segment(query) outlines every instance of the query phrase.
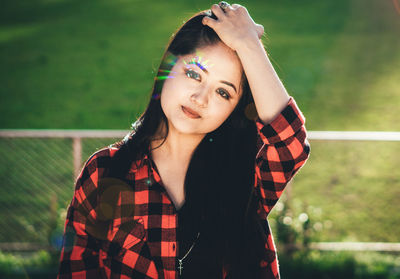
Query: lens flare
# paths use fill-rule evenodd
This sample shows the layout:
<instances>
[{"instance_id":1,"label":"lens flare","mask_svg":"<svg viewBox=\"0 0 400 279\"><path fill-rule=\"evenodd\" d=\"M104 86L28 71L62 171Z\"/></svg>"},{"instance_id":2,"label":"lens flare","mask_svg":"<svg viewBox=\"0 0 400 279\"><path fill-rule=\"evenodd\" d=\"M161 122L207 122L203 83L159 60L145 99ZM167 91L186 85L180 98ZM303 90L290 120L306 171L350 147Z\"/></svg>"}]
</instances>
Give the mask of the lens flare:
<instances>
[{"instance_id":1,"label":"lens flare","mask_svg":"<svg viewBox=\"0 0 400 279\"><path fill-rule=\"evenodd\" d=\"M208 61L209 60L207 60L202 63L202 59L201 55L198 55L198 53L195 57L191 58L189 62L188 62L184 60L183 59L183 63L188 67L188 65L193 64L197 65L199 67L203 70L209 68L213 66L213 64L209 65L207 65Z\"/></svg>"}]
</instances>

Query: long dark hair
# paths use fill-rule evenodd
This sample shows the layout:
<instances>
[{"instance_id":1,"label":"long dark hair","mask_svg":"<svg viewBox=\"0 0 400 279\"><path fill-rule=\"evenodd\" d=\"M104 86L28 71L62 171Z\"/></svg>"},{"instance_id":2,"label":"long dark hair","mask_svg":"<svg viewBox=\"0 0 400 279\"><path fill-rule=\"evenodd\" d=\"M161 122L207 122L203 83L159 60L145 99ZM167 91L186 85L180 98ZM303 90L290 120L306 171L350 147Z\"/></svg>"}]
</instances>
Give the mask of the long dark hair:
<instances>
[{"instance_id":1,"label":"long dark hair","mask_svg":"<svg viewBox=\"0 0 400 279\"><path fill-rule=\"evenodd\" d=\"M263 254L264 235L258 216L256 212L259 200L254 189L255 172L254 168L256 152L257 131L255 126L254 103L246 76L243 70L240 87L243 93L234 110L221 126L206 135L195 150L190 161L185 180L186 203L193 217L201 226L202 234L211 235L210 240L215 242L210 245L210 255L215 255L216 259L228 269L229 278L256 278L261 258ZM171 39L163 56L152 91L150 101L145 111L132 125L132 131L122 140L110 146L119 147L112 159L109 176L124 179L132 164L143 157L160 125L163 121L168 135L168 121L161 107L160 100L161 90L168 72L173 67L178 55L192 54L199 48L216 44L222 42L213 29L202 24L202 18L207 15L215 19L218 18L210 10L198 12L194 15L181 26Z\"/></svg>"}]
</instances>

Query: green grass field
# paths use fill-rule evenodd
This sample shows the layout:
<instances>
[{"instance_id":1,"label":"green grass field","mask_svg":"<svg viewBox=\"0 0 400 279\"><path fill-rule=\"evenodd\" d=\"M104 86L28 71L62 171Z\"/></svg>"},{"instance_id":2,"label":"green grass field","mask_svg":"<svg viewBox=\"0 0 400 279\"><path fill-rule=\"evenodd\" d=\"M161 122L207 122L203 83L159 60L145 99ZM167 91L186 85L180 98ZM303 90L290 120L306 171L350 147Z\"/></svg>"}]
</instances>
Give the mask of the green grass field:
<instances>
[{"instance_id":1,"label":"green grass field","mask_svg":"<svg viewBox=\"0 0 400 279\"><path fill-rule=\"evenodd\" d=\"M117 0L113 1L39 0L21 1L3 0L0 10L0 125L1 129L127 129L145 108L161 56L172 33L194 12L209 8L214 1L139 1ZM246 6L253 19L265 27L266 37L264 41L275 69L289 92L296 100L307 119L307 130L356 130L399 131L400 78L400 17L390 0L340 0L314 1L274 0L262 1L251 0L238 3ZM332 228L322 230L319 240L329 241L399 241L400 193L400 143L322 142L311 141L312 152L308 163L299 173L291 187L291 201L321 209L320 219L332 221ZM9 207L20 205L27 221L34 220L34 229L43 225L36 216L30 216L25 206L37 202L43 210L47 210L51 194L34 190L43 180L34 176L43 174L42 170L51 170L52 158L60 159L70 147L68 143L43 143L32 141L27 149L18 150L18 146L27 147L25 142L11 146L8 140L0 143L1 160L0 177L7 182L0 185L0 200ZM57 194L59 205L65 204L72 195L71 157L60 162L67 165L52 181L44 183ZM22 175L19 170L24 169L22 150L28 152L34 151L41 165L35 172ZM104 143L92 145L84 151L83 160ZM9 214L5 207L0 207L0 220ZM17 173L17 178L9 178L10 171ZM53 148L49 154L47 147Z\"/></svg>"}]
</instances>

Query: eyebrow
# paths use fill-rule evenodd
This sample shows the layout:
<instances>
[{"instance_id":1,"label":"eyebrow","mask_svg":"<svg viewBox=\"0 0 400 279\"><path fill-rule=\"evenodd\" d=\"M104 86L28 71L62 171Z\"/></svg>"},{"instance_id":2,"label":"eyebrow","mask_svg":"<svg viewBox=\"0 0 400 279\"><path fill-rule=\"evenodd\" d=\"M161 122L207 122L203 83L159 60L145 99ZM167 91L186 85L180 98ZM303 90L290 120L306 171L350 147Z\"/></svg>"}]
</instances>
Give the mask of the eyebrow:
<instances>
[{"instance_id":1,"label":"eyebrow","mask_svg":"<svg viewBox=\"0 0 400 279\"><path fill-rule=\"evenodd\" d=\"M209 74L208 70L203 65L197 61L191 61L186 64L194 64L200 68L201 70L207 74ZM237 94L237 90L235 86L235 85L227 81L221 80L220 81L220 82L227 85L232 87L235 91Z\"/></svg>"}]
</instances>

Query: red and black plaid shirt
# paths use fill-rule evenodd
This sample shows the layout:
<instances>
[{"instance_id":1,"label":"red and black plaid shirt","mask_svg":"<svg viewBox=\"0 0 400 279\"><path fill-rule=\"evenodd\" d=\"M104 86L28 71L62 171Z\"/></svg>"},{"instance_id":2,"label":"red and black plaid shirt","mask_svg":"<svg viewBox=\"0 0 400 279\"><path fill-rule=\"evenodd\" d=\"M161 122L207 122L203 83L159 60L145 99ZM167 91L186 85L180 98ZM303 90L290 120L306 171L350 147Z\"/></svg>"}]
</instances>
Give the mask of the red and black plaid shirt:
<instances>
[{"instance_id":1,"label":"red and black plaid shirt","mask_svg":"<svg viewBox=\"0 0 400 279\"><path fill-rule=\"evenodd\" d=\"M126 177L125 182L103 176L111 157L116 153L116 148L107 147L95 152L86 162L77 180L73 198L68 208L64 231L64 237L60 260L58 278L166 278L175 279L179 277L175 259L178 255L177 230L177 213L174 205L162 184L159 173L153 168L149 158L145 155L141 164L133 164ZM288 182L306 161L310 152L309 144L306 138L305 119L291 96L288 104L270 124L264 124L259 118L255 119L258 133L258 151L255 161L255 186L260 195L258 214L264 220L266 237L265 248L265 260L260 262L260 267L265 269L265 278L279 278L278 260L274 243L266 217L278 200ZM224 279L226 270L222 266Z\"/></svg>"}]
</instances>

